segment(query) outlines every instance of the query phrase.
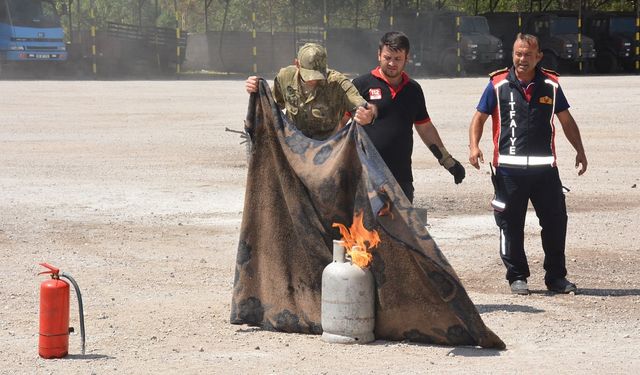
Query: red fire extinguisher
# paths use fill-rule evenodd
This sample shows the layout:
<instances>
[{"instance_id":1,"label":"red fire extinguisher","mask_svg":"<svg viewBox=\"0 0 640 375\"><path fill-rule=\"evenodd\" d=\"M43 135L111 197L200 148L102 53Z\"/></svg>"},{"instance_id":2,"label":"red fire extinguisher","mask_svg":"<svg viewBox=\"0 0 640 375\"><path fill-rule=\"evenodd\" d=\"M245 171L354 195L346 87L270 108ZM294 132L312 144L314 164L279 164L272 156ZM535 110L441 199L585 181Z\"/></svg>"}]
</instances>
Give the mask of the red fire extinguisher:
<instances>
[{"instance_id":1,"label":"red fire extinguisher","mask_svg":"<svg viewBox=\"0 0 640 375\"><path fill-rule=\"evenodd\" d=\"M69 338L69 333L73 332L73 328L69 326L69 285L66 281L59 279L62 277L68 279L73 285L76 292L79 308L80 325L82 345L82 354L85 355L85 335L83 309L82 299L79 287L75 280L69 275L63 272L61 273L59 269L46 263L39 263L49 270L38 274L50 274L52 278L44 281L40 284L40 316L39 339L39 355L44 358L60 358L64 357L68 354Z\"/></svg>"}]
</instances>

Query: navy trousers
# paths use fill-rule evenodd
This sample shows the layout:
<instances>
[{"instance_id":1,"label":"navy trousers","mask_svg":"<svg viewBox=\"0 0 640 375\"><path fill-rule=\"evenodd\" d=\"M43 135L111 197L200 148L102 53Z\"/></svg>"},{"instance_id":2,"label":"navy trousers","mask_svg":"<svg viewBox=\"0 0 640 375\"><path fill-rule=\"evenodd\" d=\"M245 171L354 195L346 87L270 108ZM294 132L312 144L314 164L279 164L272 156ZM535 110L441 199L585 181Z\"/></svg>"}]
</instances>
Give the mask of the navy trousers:
<instances>
[{"instance_id":1,"label":"navy trousers","mask_svg":"<svg viewBox=\"0 0 640 375\"><path fill-rule=\"evenodd\" d=\"M496 223L500 229L500 256L506 268L506 279L512 282L519 279L523 280L531 276L524 247L524 232L525 220L529 199L532 204L538 218L541 229L542 247L545 255L544 260L545 280L555 280L566 276L565 245L567 226L567 218L565 198L562 185L559 176L558 169L555 167L533 172L529 170L525 175L520 171L511 171L507 168L499 168L496 176L500 191L500 195L506 204L504 211L494 211Z\"/></svg>"}]
</instances>

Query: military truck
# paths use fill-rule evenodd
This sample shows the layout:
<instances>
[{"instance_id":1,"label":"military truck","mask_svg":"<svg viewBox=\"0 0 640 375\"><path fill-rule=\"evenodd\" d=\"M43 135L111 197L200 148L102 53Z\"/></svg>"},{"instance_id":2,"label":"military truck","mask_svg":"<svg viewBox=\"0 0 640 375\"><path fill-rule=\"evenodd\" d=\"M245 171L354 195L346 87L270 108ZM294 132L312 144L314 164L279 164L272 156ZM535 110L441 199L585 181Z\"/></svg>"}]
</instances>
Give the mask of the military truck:
<instances>
[{"instance_id":1,"label":"military truck","mask_svg":"<svg viewBox=\"0 0 640 375\"><path fill-rule=\"evenodd\" d=\"M581 62L582 70L586 71L593 62L596 56L596 51L594 47L594 42L591 38L579 34L577 14L565 13L560 14L544 13L520 13L497 12L483 14L488 20L491 32L502 40L505 50L505 64L510 66L513 43L518 32L524 32L538 37L543 55L542 66L554 70L579 67Z\"/></svg>"},{"instance_id":2,"label":"military truck","mask_svg":"<svg viewBox=\"0 0 640 375\"><path fill-rule=\"evenodd\" d=\"M636 31L636 17L631 13L594 13L586 16L585 29L585 33L594 40L596 49L598 52L595 62L595 67L598 72L603 73L612 73L617 71L621 68L627 71L632 71L635 67L635 61L639 58L636 55L633 47L634 43L634 35Z\"/></svg>"},{"instance_id":3,"label":"military truck","mask_svg":"<svg viewBox=\"0 0 640 375\"><path fill-rule=\"evenodd\" d=\"M406 12L394 15L394 24L381 26L380 29L387 29L391 28L405 32L409 37L411 44L411 53L409 70L419 74L425 72L439 72L447 75L462 74L468 71L481 72L489 71L499 66L503 58L502 41L490 34L487 20L481 16L469 16L455 11L431 11L426 13ZM381 23L387 19L383 15Z\"/></svg>"}]
</instances>

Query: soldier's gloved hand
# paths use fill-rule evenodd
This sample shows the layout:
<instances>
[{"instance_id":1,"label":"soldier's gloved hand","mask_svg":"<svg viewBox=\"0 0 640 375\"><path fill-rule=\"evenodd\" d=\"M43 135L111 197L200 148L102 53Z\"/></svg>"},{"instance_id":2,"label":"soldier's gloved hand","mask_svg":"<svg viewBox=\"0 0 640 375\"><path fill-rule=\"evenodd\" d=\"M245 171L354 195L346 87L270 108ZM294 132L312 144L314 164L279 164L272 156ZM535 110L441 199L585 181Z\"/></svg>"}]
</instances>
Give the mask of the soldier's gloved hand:
<instances>
[{"instance_id":1,"label":"soldier's gloved hand","mask_svg":"<svg viewBox=\"0 0 640 375\"><path fill-rule=\"evenodd\" d=\"M462 182L466 175L464 167L455 159L451 156L444 146L439 147L434 144L429 146L430 150L438 160L439 164L449 171L454 177L455 184L458 184Z\"/></svg>"}]
</instances>

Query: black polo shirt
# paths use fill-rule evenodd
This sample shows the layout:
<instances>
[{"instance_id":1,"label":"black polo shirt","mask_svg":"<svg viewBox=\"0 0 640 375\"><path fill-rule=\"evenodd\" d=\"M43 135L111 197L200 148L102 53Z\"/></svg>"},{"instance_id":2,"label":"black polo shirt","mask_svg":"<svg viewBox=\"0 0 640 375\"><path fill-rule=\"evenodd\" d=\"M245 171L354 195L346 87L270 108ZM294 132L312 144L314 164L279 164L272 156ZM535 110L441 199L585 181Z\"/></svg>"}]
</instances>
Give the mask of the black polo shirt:
<instances>
[{"instance_id":1,"label":"black polo shirt","mask_svg":"<svg viewBox=\"0 0 640 375\"><path fill-rule=\"evenodd\" d=\"M413 181L411 165L411 160L413 145L413 124L427 124L430 120L426 107L424 95L420 85L403 72L401 83L395 91L380 72L379 67L374 69L369 73L356 78L353 82L363 98L369 102L376 105L378 109L378 115L374 123L363 127L381 155L390 170L398 182L409 182Z\"/></svg>"}]
</instances>

